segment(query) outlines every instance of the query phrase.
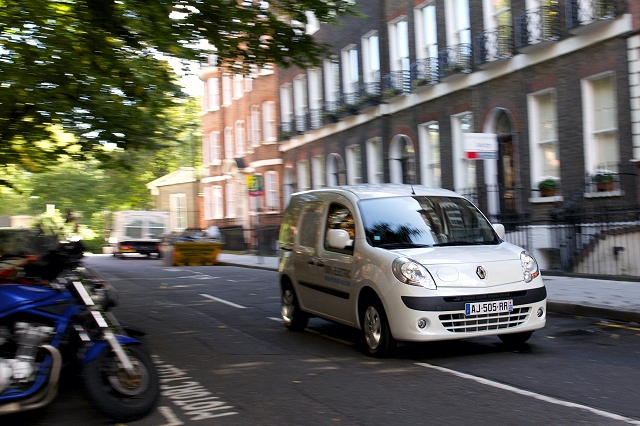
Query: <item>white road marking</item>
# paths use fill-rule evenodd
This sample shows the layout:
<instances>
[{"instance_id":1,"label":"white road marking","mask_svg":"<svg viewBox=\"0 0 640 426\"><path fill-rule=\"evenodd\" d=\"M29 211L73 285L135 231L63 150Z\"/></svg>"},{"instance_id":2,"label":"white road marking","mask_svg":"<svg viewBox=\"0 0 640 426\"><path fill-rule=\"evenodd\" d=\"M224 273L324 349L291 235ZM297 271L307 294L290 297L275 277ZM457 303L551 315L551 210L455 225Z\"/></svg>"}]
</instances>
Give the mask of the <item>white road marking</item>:
<instances>
[{"instance_id":1,"label":"white road marking","mask_svg":"<svg viewBox=\"0 0 640 426\"><path fill-rule=\"evenodd\" d=\"M158 407L158 409L159 413L164 416L168 423L166 423L160 426L180 426L185 424L178 418L170 407L164 406Z\"/></svg>"},{"instance_id":2,"label":"white road marking","mask_svg":"<svg viewBox=\"0 0 640 426\"><path fill-rule=\"evenodd\" d=\"M215 279L219 277L213 277L208 275L202 274L197 274L199 275L185 276L175 277L175 279L195 279L200 280Z\"/></svg>"},{"instance_id":3,"label":"white road marking","mask_svg":"<svg viewBox=\"0 0 640 426\"><path fill-rule=\"evenodd\" d=\"M521 395L526 396L546 402L566 407L584 410L596 415L609 419L621 421L633 425L640 425L640 421L584 405L562 400L511 386L479 377L426 363L416 363L416 365L437 370L446 373L451 374L466 379L475 381L479 383L515 393Z\"/></svg>"},{"instance_id":4,"label":"white road marking","mask_svg":"<svg viewBox=\"0 0 640 426\"><path fill-rule=\"evenodd\" d=\"M245 309L246 307L241 305L218 298L210 295L204 294L200 294L201 296L230 306L241 309Z\"/></svg>"},{"instance_id":5,"label":"white road marking","mask_svg":"<svg viewBox=\"0 0 640 426\"><path fill-rule=\"evenodd\" d=\"M239 414L238 412L231 411L234 407L221 400L219 396L208 390L198 382L189 377L185 371L169 364L165 364L159 357L152 355L158 374L160 385L161 395L171 401L175 406L180 408L182 414L188 417L192 421L204 420ZM160 411L171 424L162 426L178 426L184 424L169 407L164 406Z\"/></svg>"},{"instance_id":6,"label":"white road marking","mask_svg":"<svg viewBox=\"0 0 640 426\"><path fill-rule=\"evenodd\" d=\"M268 319L279 322L283 322L282 318L276 317L267 317Z\"/></svg>"}]
</instances>

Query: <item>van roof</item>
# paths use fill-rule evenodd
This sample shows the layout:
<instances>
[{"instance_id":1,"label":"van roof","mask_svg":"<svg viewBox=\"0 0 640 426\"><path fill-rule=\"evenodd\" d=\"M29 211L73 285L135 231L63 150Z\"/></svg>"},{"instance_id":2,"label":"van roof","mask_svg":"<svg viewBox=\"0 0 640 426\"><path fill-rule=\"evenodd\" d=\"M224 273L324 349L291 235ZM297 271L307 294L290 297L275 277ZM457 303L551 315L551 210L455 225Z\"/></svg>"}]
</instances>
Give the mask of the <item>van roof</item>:
<instances>
[{"instance_id":1,"label":"van roof","mask_svg":"<svg viewBox=\"0 0 640 426\"><path fill-rule=\"evenodd\" d=\"M397 184L385 183L387 184L367 184L340 186L315 190L305 191L310 193L317 192L338 192L336 193L347 192L352 193L357 199L364 199L415 195L434 196L438 196L461 197L461 195L447 189L427 187L423 185Z\"/></svg>"}]
</instances>

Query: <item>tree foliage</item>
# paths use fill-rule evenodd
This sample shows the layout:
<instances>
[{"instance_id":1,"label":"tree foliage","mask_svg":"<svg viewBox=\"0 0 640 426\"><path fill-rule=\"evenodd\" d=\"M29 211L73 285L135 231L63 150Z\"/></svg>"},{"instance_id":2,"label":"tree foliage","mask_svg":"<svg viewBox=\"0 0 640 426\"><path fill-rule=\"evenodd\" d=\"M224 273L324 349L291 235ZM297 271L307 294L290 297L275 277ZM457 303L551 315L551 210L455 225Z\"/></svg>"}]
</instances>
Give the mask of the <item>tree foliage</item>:
<instances>
[{"instance_id":1,"label":"tree foliage","mask_svg":"<svg viewBox=\"0 0 640 426\"><path fill-rule=\"evenodd\" d=\"M194 98L174 106L165 113L167 117L158 132L171 137L162 138L158 149L134 149L126 151L119 148L110 150L111 159L127 167L104 168L95 158L80 162L67 155L60 157L60 161L51 165L39 173L31 173L12 166L0 170L0 179L10 177L16 191L0 185L0 215L25 215L39 217L45 213L48 205L53 205L62 216L70 210L77 214L82 235L89 247L101 249L105 227L109 227L110 211L154 209L153 198L145 184L181 167L198 167L201 163L200 149L201 139L199 131L200 117L198 100Z\"/></svg>"},{"instance_id":2,"label":"tree foliage","mask_svg":"<svg viewBox=\"0 0 640 426\"><path fill-rule=\"evenodd\" d=\"M166 58L201 61L209 52L197 47L214 46L220 62L245 72L253 64L260 66L266 64L307 66L316 63L325 48L299 29L307 22L307 12L311 10L320 22L335 22L341 15L353 13L352 4L343 0L281 0L272 2L232 0L0 0L0 168L13 164L32 171L41 171L62 156L74 159L96 159L105 162L113 159L106 147L113 145L128 149L156 149L160 141L170 136L161 132L170 107L185 96ZM61 131L71 134L76 138L62 140L54 136Z\"/></svg>"}]
</instances>

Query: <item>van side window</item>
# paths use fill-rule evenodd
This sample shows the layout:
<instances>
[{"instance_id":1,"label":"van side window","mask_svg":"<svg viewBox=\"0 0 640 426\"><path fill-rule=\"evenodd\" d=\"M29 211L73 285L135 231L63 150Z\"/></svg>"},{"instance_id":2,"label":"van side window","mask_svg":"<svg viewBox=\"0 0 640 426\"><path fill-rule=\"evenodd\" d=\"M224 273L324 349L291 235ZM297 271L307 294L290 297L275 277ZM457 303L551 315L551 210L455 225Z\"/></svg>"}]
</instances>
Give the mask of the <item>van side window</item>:
<instances>
[{"instance_id":1,"label":"van side window","mask_svg":"<svg viewBox=\"0 0 640 426\"><path fill-rule=\"evenodd\" d=\"M299 231L299 245L306 247L316 247L316 239L320 225L323 206L323 202L313 202L306 205Z\"/></svg>"},{"instance_id":2,"label":"van side window","mask_svg":"<svg viewBox=\"0 0 640 426\"><path fill-rule=\"evenodd\" d=\"M355 240L355 224L353 216L349 209L343 205L334 203L330 206L327 218L326 230L333 229L342 229L348 232L351 240ZM347 247L343 250L339 250L328 246L328 236L325 236L325 249L335 251L349 253L353 253L353 245Z\"/></svg>"},{"instance_id":3,"label":"van side window","mask_svg":"<svg viewBox=\"0 0 640 426\"><path fill-rule=\"evenodd\" d=\"M298 223L302 209L304 205L300 197L295 197L291 199L289 206L285 211L279 233L279 243L281 247L290 250L294 242L295 235L298 228Z\"/></svg>"}]
</instances>

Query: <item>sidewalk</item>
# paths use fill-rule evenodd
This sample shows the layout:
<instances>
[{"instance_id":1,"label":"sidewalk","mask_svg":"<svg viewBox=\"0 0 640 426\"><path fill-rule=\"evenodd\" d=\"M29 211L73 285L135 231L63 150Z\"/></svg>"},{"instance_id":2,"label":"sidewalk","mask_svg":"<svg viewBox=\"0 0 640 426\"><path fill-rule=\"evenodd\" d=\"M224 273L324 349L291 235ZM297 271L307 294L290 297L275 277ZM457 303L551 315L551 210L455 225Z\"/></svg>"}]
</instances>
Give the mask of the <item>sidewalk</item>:
<instances>
[{"instance_id":1,"label":"sidewalk","mask_svg":"<svg viewBox=\"0 0 640 426\"><path fill-rule=\"evenodd\" d=\"M640 282L579 278L546 274L542 273L547 292L547 307L550 312L603 318L620 321L640 323ZM247 267L277 271L278 263L278 258L273 256L259 256L248 254L241 254L219 253L218 258L219 265Z\"/></svg>"}]
</instances>

